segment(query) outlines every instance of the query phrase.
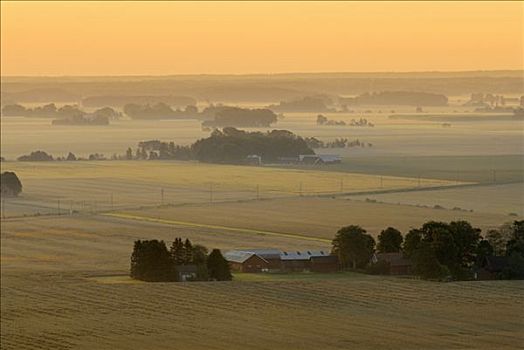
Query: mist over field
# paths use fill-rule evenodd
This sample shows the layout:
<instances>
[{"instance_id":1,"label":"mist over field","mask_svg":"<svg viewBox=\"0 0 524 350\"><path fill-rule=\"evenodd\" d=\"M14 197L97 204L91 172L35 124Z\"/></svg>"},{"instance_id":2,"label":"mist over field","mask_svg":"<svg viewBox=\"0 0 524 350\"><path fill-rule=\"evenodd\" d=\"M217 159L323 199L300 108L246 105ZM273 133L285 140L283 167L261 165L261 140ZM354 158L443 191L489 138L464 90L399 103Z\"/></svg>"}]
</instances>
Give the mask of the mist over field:
<instances>
[{"instance_id":1,"label":"mist over field","mask_svg":"<svg viewBox=\"0 0 524 350\"><path fill-rule=\"evenodd\" d=\"M522 3L334 2L274 2L204 3L193 2L43 3L2 2L0 98L1 156L1 314L0 345L1 349L349 349L519 349L524 343L524 90Z\"/></svg>"}]
</instances>

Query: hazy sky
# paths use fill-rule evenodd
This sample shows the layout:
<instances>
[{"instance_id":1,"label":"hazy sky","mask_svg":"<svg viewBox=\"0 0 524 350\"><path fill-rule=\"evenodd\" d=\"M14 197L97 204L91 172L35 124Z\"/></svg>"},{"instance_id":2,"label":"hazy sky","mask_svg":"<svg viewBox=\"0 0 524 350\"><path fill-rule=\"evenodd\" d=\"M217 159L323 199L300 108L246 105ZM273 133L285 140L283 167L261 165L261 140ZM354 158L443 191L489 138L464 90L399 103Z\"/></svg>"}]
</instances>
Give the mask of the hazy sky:
<instances>
[{"instance_id":1,"label":"hazy sky","mask_svg":"<svg viewBox=\"0 0 524 350\"><path fill-rule=\"evenodd\" d=\"M463 70L523 69L523 32L524 2L473 2L453 3L372 2L368 3L350 2L146 2L13 2L1 1L1 75L101 75L215 73L267 73L290 72Z\"/></svg>"}]
</instances>

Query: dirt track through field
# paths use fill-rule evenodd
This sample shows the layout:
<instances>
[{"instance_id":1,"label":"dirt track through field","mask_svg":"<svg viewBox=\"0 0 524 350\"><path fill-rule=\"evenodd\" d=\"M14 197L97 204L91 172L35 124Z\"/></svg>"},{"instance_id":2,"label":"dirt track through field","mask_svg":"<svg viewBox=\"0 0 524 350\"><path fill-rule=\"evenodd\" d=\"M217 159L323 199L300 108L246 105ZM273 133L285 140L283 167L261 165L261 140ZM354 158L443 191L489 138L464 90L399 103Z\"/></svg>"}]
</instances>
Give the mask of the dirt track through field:
<instances>
[{"instance_id":1,"label":"dirt track through field","mask_svg":"<svg viewBox=\"0 0 524 350\"><path fill-rule=\"evenodd\" d=\"M311 241L316 241L326 243L331 243L331 240L306 236L293 233L271 232L273 231L258 230L245 228L231 227L226 226L205 224L172 220L135 215L119 213L105 213L101 215L106 216L139 221L144 221L172 225L203 228L216 229L251 234L259 234L290 238L296 238Z\"/></svg>"}]
</instances>

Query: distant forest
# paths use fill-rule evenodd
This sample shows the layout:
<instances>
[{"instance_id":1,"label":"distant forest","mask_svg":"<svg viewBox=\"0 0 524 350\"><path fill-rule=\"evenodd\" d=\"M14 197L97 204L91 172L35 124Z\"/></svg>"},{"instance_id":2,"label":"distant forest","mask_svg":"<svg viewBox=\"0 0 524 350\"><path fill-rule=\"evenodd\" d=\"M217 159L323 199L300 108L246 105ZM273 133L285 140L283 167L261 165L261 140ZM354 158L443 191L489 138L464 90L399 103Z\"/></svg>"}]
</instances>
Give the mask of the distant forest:
<instances>
[{"instance_id":1,"label":"distant forest","mask_svg":"<svg viewBox=\"0 0 524 350\"><path fill-rule=\"evenodd\" d=\"M104 95L102 96L92 96L82 99L82 105L86 107L96 107L111 106L121 108L127 104L133 103L136 104L153 104L162 103L170 106L179 107L183 107L191 105L196 105L197 102L194 98L186 96L178 96L164 95L154 96L132 95L129 96L125 95Z\"/></svg>"},{"instance_id":2,"label":"distant forest","mask_svg":"<svg viewBox=\"0 0 524 350\"><path fill-rule=\"evenodd\" d=\"M124 106L124 113L133 119L149 120L170 119L195 119L204 120L202 126L207 127L268 127L277 121L277 115L269 109L253 109L216 105L212 105L207 107L200 112L196 106L189 105L184 110L171 108L168 104L163 103L140 105L132 103Z\"/></svg>"},{"instance_id":3,"label":"distant forest","mask_svg":"<svg viewBox=\"0 0 524 350\"><path fill-rule=\"evenodd\" d=\"M2 108L2 115L9 116L32 117L51 118L55 118L52 123L54 125L108 125L110 120L114 120L118 119L123 115L110 107L106 107L98 109L92 113L88 113L80 109L75 105L67 105L57 108L55 104L53 103L31 108L27 108L18 104L7 105Z\"/></svg>"},{"instance_id":4,"label":"distant forest","mask_svg":"<svg viewBox=\"0 0 524 350\"><path fill-rule=\"evenodd\" d=\"M200 139L191 145L177 145L173 142L165 142L158 140L149 140L139 142L135 150L129 147L124 154L120 155L115 154L108 159L115 160L194 160L202 162L233 164L243 164L250 163L248 156L258 156L265 162L272 162L277 161L282 157L297 157L301 155L310 155L315 154L311 146L328 147L329 143L325 144L315 139L305 139L287 130L273 130L265 132L249 132L230 127L226 127L221 130L216 128L209 137ZM38 150L17 158L18 161L71 161L94 160L109 160L102 154L95 153L86 158L81 158L70 152L66 157L54 157L44 151Z\"/></svg>"},{"instance_id":5,"label":"distant forest","mask_svg":"<svg viewBox=\"0 0 524 350\"><path fill-rule=\"evenodd\" d=\"M198 75L147 77L69 77L58 78L34 77L2 77L1 98L4 104L29 102L62 101L77 101L92 96L150 96L156 95L167 96L189 96L200 101L272 102L277 101L289 101L319 94L325 94L345 96L361 94L372 91L417 91L441 94L449 96L466 95L479 91L495 94L524 94L524 89L522 75L522 71L473 71L467 72L373 73L331 73L252 75ZM141 104L146 103L137 99L132 102ZM169 101L157 101L169 104Z\"/></svg>"},{"instance_id":6,"label":"distant forest","mask_svg":"<svg viewBox=\"0 0 524 350\"><path fill-rule=\"evenodd\" d=\"M419 106L446 106L448 103L448 99L445 95L439 94L421 92L403 91L383 91L385 92L371 93L365 93L356 97L343 98L339 98L339 103L342 105L354 106L361 105L396 105Z\"/></svg>"}]
</instances>

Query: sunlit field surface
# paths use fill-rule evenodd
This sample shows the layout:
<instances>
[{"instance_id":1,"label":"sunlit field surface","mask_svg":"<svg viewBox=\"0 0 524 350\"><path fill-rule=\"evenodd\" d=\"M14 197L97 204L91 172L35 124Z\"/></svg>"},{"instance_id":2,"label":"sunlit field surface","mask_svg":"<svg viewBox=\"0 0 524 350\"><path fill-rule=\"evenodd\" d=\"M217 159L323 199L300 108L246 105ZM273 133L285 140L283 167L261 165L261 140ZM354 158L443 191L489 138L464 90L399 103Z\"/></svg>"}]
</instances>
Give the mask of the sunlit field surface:
<instances>
[{"instance_id":1,"label":"sunlit field surface","mask_svg":"<svg viewBox=\"0 0 524 350\"><path fill-rule=\"evenodd\" d=\"M255 206L223 203L171 211L170 222L136 220L104 215L85 215L25 218L2 220L1 241L2 349L102 349L169 348L175 342L177 347L196 349L243 349L248 346L257 349L289 349L299 342L304 349L346 349L350 346L362 349L374 349L385 344L406 349L494 349L515 349L522 343L522 296L524 284L519 281L462 282L452 283L427 282L405 278L377 277L351 273L330 274L298 274L269 276L235 275L234 282L198 283L135 283L128 277L129 257L134 239L162 239L170 243L176 236L188 237L194 242L225 250L237 247L274 247L282 249L330 249L328 232L341 222L329 223L335 215L326 215L329 210L346 219L345 224L360 222L375 235L374 221L383 224L397 215L401 229L409 222L414 225L428 218L449 219L458 213L434 210L435 216L431 216L432 209L413 210L409 208L383 209L372 203L352 203L341 200L299 198L294 200L273 200L253 202ZM175 222L182 217L186 221L203 219L199 222L222 223L224 227L196 226ZM477 223L498 221L502 216L463 216ZM257 228L270 231L265 233L234 229L243 226L248 228L258 222ZM318 221L310 213L315 207L319 209ZM170 212L166 210L153 213L159 217ZM230 222L220 213L232 213ZM309 232L303 228L317 222ZM301 217L307 221L294 227ZM319 240L312 240L316 228ZM293 235L271 234L287 231ZM333 227L321 227L324 221Z\"/></svg>"},{"instance_id":2,"label":"sunlit field surface","mask_svg":"<svg viewBox=\"0 0 524 350\"><path fill-rule=\"evenodd\" d=\"M373 191L412 189L457 185L452 181L333 172L316 171L312 169L284 169L268 167L234 166L175 161L85 161L63 162L3 162L2 171L14 171L23 181L24 191L18 198L5 198L5 216L69 213L73 211L90 212L142 206L246 200L285 197L355 193Z\"/></svg>"}]
</instances>

